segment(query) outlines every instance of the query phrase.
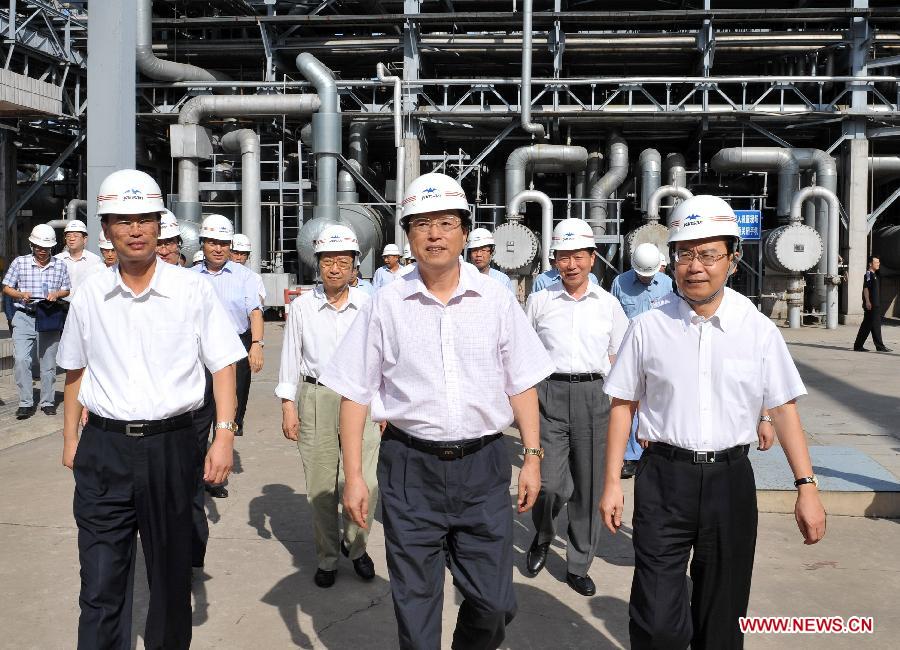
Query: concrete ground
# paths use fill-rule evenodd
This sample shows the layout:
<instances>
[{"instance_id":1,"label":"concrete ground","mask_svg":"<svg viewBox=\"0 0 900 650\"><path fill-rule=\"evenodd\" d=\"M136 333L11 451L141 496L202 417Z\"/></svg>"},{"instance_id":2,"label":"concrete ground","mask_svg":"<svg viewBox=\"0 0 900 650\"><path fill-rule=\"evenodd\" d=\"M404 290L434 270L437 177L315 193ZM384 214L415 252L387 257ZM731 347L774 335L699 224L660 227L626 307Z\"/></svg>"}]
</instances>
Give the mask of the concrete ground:
<instances>
[{"instance_id":1,"label":"concrete ground","mask_svg":"<svg viewBox=\"0 0 900 650\"><path fill-rule=\"evenodd\" d=\"M235 473L229 483L230 498L208 502L211 537L205 575L194 584L194 648L393 648L397 643L380 524L375 524L369 547L379 576L369 584L356 579L349 562L342 559L336 587L321 591L311 582L315 567L310 517L297 447L281 437L279 404L274 397L282 325L268 323L265 370L254 379L246 436L238 441ZM71 514L72 474L60 466L60 416L15 423L5 409L0 414L0 450L16 440L35 438L0 451L0 648L73 648L77 623L79 582L75 526ZM894 648L899 634L896 587L900 578L900 520L830 517L826 539L814 547L803 546L792 515L761 514L750 615L771 616L874 616L876 633L867 636L821 635L757 635L746 637L747 648ZM801 402L802 417L814 443L860 447L895 474L900 475L898 355L848 352L856 328L841 328L833 332L811 328L795 332L783 330L811 394ZM557 539L546 570L535 578L524 577L521 568L534 531L529 516L515 518L517 617L508 630L506 648L628 648L627 608L633 561L630 539L630 481L626 483L626 519L618 536L604 534L600 552L590 571L599 589L595 598L582 598L565 585L564 541ZM135 601L135 647L142 648L141 634L147 596L140 555ZM458 600L449 581L445 587L444 647L448 647ZM887 345L900 350L900 327L885 328ZM515 438L506 437L511 460L520 463ZM0 394L8 400L10 380L0 379Z\"/></svg>"}]
</instances>

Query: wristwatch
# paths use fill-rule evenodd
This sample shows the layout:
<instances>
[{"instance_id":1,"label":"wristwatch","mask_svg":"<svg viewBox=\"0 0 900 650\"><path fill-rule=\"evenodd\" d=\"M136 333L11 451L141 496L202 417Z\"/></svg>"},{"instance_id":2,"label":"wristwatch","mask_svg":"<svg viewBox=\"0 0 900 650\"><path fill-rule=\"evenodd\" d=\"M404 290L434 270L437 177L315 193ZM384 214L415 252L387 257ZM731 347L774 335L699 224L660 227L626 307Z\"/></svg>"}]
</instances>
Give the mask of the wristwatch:
<instances>
[{"instance_id":1,"label":"wristwatch","mask_svg":"<svg viewBox=\"0 0 900 650\"><path fill-rule=\"evenodd\" d=\"M761 415L759 418L759 422L767 422L771 424L773 422L772 418L768 415Z\"/></svg>"},{"instance_id":2,"label":"wristwatch","mask_svg":"<svg viewBox=\"0 0 900 650\"><path fill-rule=\"evenodd\" d=\"M261 340L255 340L251 341L251 345L254 343L259 344L261 348L264 348L265 344L264 340L260 339Z\"/></svg>"},{"instance_id":3,"label":"wristwatch","mask_svg":"<svg viewBox=\"0 0 900 650\"><path fill-rule=\"evenodd\" d=\"M818 488L819 484L818 478L814 475L810 476L804 477L795 480L794 485L798 488L802 485L812 483Z\"/></svg>"},{"instance_id":4,"label":"wristwatch","mask_svg":"<svg viewBox=\"0 0 900 650\"><path fill-rule=\"evenodd\" d=\"M544 451L543 447L537 448L523 447L524 455L532 455L536 456L540 459L543 459L544 455Z\"/></svg>"},{"instance_id":5,"label":"wristwatch","mask_svg":"<svg viewBox=\"0 0 900 650\"><path fill-rule=\"evenodd\" d=\"M236 434L239 428L235 421L223 421L215 423L215 429L223 429L228 430Z\"/></svg>"}]
</instances>

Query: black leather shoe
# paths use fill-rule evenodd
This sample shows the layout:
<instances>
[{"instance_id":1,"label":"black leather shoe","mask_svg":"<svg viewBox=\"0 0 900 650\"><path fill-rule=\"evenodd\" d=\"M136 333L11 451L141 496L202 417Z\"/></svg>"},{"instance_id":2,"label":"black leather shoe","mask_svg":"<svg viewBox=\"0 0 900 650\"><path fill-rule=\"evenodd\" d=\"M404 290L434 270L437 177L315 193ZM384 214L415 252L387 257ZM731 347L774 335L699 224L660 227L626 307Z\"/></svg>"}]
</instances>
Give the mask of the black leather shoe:
<instances>
[{"instance_id":1,"label":"black leather shoe","mask_svg":"<svg viewBox=\"0 0 900 650\"><path fill-rule=\"evenodd\" d=\"M869 350L863 347L857 348L858 347L854 347L853 350L859 352L868 352Z\"/></svg>"},{"instance_id":2,"label":"black leather shoe","mask_svg":"<svg viewBox=\"0 0 900 650\"><path fill-rule=\"evenodd\" d=\"M621 472L621 479L630 479L634 477L636 472L637 461L631 460L625 460Z\"/></svg>"},{"instance_id":3,"label":"black leather shoe","mask_svg":"<svg viewBox=\"0 0 900 650\"><path fill-rule=\"evenodd\" d=\"M538 536L536 536L533 541L526 556L526 568L529 574L533 576L538 574L544 568L546 561L550 543L538 543Z\"/></svg>"},{"instance_id":4,"label":"black leather shoe","mask_svg":"<svg viewBox=\"0 0 900 650\"><path fill-rule=\"evenodd\" d=\"M886 347L876 348L878 352L892 352L893 350L885 346Z\"/></svg>"},{"instance_id":5,"label":"black leather shoe","mask_svg":"<svg viewBox=\"0 0 900 650\"><path fill-rule=\"evenodd\" d=\"M205 487L206 492L213 498L227 498L229 495L228 490L223 486L211 485L207 484Z\"/></svg>"},{"instance_id":6,"label":"black leather shoe","mask_svg":"<svg viewBox=\"0 0 900 650\"><path fill-rule=\"evenodd\" d=\"M567 584L576 592L584 596L593 596L596 592L596 588L592 579L588 576L580 576L567 572L566 579Z\"/></svg>"},{"instance_id":7,"label":"black leather shoe","mask_svg":"<svg viewBox=\"0 0 900 650\"><path fill-rule=\"evenodd\" d=\"M335 584L336 574L336 570L327 570L317 569L317 570L314 576L314 581L317 586L321 588L330 588Z\"/></svg>"},{"instance_id":8,"label":"black leather shoe","mask_svg":"<svg viewBox=\"0 0 900 650\"><path fill-rule=\"evenodd\" d=\"M34 415L35 411L34 407L18 407L16 414L16 418L19 420L23 420L29 418Z\"/></svg>"},{"instance_id":9,"label":"black leather shoe","mask_svg":"<svg viewBox=\"0 0 900 650\"><path fill-rule=\"evenodd\" d=\"M369 555L364 552L359 558L352 560L355 572L362 579L368 581L374 579L375 575L374 563ZM341 540L340 548L342 554L349 559L349 548L345 540Z\"/></svg>"},{"instance_id":10,"label":"black leather shoe","mask_svg":"<svg viewBox=\"0 0 900 650\"><path fill-rule=\"evenodd\" d=\"M46 415L51 416L55 416L57 413L57 406L45 406L41 407L41 411Z\"/></svg>"}]
</instances>

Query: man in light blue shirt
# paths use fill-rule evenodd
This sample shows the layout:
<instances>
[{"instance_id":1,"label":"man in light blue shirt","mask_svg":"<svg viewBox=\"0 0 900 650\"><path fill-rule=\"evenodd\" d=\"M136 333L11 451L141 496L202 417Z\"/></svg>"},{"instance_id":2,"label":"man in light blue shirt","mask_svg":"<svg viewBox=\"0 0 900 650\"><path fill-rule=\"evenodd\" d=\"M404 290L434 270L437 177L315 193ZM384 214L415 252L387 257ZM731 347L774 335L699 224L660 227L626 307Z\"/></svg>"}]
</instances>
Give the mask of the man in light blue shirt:
<instances>
[{"instance_id":1,"label":"man in light blue shirt","mask_svg":"<svg viewBox=\"0 0 900 650\"><path fill-rule=\"evenodd\" d=\"M386 285L394 281L400 274L402 268L399 263L401 254L399 248L396 244L388 244L384 247L382 255L385 265L377 269L373 277L373 286L376 291Z\"/></svg>"},{"instance_id":2,"label":"man in light blue shirt","mask_svg":"<svg viewBox=\"0 0 900 650\"><path fill-rule=\"evenodd\" d=\"M560 273L555 266L554 254L554 250L550 249L550 262L555 267L542 273L535 278L532 284L532 293L545 289L555 282L560 278ZM591 272L588 277L590 284L599 285L598 278Z\"/></svg>"},{"instance_id":3,"label":"man in light blue shirt","mask_svg":"<svg viewBox=\"0 0 900 650\"><path fill-rule=\"evenodd\" d=\"M372 296L375 292L375 288L372 283L364 278L360 277L359 271L360 265L360 257L358 254L355 259L355 265L351 277L350 286L353 287L358 288L366 293L367 295Z\"/></svg>"},{"instance_id":4,"label":"man in light blue shirt","mask_svg":"<svg viewBox=\"0 0 900 650\"><path fill-rule=\"evenodd\" d=\"M610 292L618 299L627 317L631 320L640 314L657 306L673 291L672 280L666 275L659 272L662 258L661 253L655 244L643 243L636 247L632 255L632 269L617 276L613 281ZM621 475L622 479L633 478L637 464L643 451L636 438L638 420L635 414L625 455L625 459Z\"/></svg>"},{"instance_id":5,"label":"man in light blue shirt","mask_svg":"<svg viewBox=\"0 0 900 650\"><path fill-rule=\"evenodd\" d=\"M469 235L467 242L467 253L468 261L476 267L480 273L488 275L505 286L515 295L517 287L516 282L500 271L490 266L495 248L495 241L491 232L484 228L475 228Z\"/></svg>"}]
</instances>

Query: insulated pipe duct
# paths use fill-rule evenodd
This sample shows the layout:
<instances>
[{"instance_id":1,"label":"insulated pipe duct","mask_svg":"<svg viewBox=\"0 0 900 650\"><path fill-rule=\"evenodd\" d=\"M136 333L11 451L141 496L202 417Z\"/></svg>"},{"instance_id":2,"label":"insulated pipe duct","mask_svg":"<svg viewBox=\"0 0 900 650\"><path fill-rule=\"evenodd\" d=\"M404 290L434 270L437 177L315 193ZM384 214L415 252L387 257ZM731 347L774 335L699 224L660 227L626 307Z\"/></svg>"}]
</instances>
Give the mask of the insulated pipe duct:
<instances>
[{"instance_id":1,"label":"insulated pipe duct","mask_svg":"<svg viewBox=\"0 0 900 650\"><path fill-rule=\"evenodd\" d=\"M827 237L825 251L827 273L826 282L826 329L836 329L838 324L838 284L839 280L838 269L839 235L839 202L836 194L832 191L819 186L812 186L801 189L794 195L789 214L791 223L802 223L802 205L807 200L817 198L824 199L828 203L827 224Z\"/></svg>"},{"instance_id":2,"label":"insulated pipe duct","mask_svg":"<svg viewBox=\"0 0 900 650\"><path fill-rule=\"evenodd\" d=\"M874 176L877 175L883 178L879 180L887 180L900 175L900 156L869 156L868 161L870 173Z\"/></svg>"},{"instance_id":3,"label":"insulated pipe duct","mask_svg":"<svg viewBox=\"0 0 900 650\"><path fill-rule=\"evenodd\" d=\"M648 210L649 199L660 186L661 182L661 158L660 153L655 149L649 148L642 151L638 160L638 167L640 174L641 181L640 188L640 211L646 214Z\"/></svg>"},{"instance_id":4,"label":"insulated pipe duct","mask_svg":"<svg viewBox=\"0 0 900 650\"><path fill-rule=\"evenodd\" d=\"M648 223L656 224L659 220L660 209L662 200L667 197L674 197L680 199L685 200L693 196L692 192L686 188L682 187L676 187L669 185L659 187L649 198L648 202L646 219Z\"/></svg>"},{"instance_id":5,"label":"insulated pipe duct","mask_svg":"<svg viewBox=\"0 0 900 650\"><path fill-rule=\"evenodd\" d=\"M539 139L545 139L545 131L542 125L532 122L531 115L531 102L532 42L532 0L523 0L523 20L520 100L521 123L523 130Z\"/></svg>"},{"instance_id":6,"label":"insulated pipe duct","mask_svg":"<svg viewBox=\"0 0 900 650\"><path fill-rule=\"evenodd\" d=\"M711 168L719 173L738 171L777 171L779 183L778 189L777 212L779 216L789 215L792 196L799 182L799 165L797 160L792 154L790 149L774 147L736 147L723 149L714 155L710 163Z\"/></svg>"},{"instance_id":7,"label":"insulated pipe duct","mask_svg":"<svg viewBox=\"0 0 900 650\"><path fill-rule=\"evenodd\" d=\"M387 68L381 63L377 63L377 78L384 83L392 83L394 87L393 99L394 107L394 134L396 153L395 213L394 230L394 242L399 246L403 245L405 238L405 233L401 227L402 203L406 185L405 178L405 149L403 143L402 108L402 81L399 76L387 74Z\"/></svg>"},{"instance_id":8,"label":"insulated pipe duct","mask_svg":"<svg viewBox=\"0 0 900 650\"><path fill-rule=\"evenodd\" d=\"M137 0L136 62L138 70L143 74L151 79L162 81L230 81L229 77L221 73L204 69L197 66L160 59L152 51L152 0Z\"/></svg>"},{"instance_id":9,"label":"insulated pipe duct","mask_svg":"<svg viewBox=\"0 0 900 650\"><path fill-rule=\"evenodd\" d=\"M686 187L686 162L684 156L679 153L668 153L663 162L663 177L666 184L675 187Z\"/></svg>"},{"instance_id":10,"label":"insulated pipe duct","mask_svg":"<svg viewBox=\"0 0 900 650\"><path fill-rule=\"evenodd\" d=\"M542 210L541 233L541 272L550 270L549 252L552 242L553 218L553 208L551 200L545 193L534 190L524 190L513 196L509 201L507 207L507 219L515 220L519 218L520 210L526 202L536 202L540 204Z\"/></svg>"},{"instance_id":11,"label":"insulated pipe duct","mask_svg":"<svg viewBox=\"0 0 900 650\"><path fill-rule=\"evenodd\" d=\"M239 129L224 135L220 141L224 150L233 153L239 152L242 158L241 181L241 211L242 231L249 238L251 250L248 263L250 269L257 273L261 271L262 235L260 198L260 149L259 136L252 129Z\"/></svg>"},{"instance_id":12,"label":"insulated pipe duct","mask_svg":"<svg viewBox=\"0 0 900 650\"><path fill-rule=\"evenodd\" d=\"M503 173L498 169L493 169L488 178L488 200L491 205L496 206L500 206L504 205L504 183L505 179ZM493 207L491 210L493 225L494 229L503 219L503 207Z\"/></svg>"},{"instance_id":13,"label":"insulated pipe duct","mask_svg":"<svg viewBox=\"0 0 900 650\"><path fill-rule=\"evenodd\" d=\"M361 174L365 174L368 168L368 148L367 137L370 126L367 122L356 121L351 123L349 131L349 144L348 151L350 164ZM357 194L356 182L348 170L343 169L338 172L337 183L338 200L344 200L341 195ZM351 200L358 200L357 197Z\"/></svg>"},{"instance_id":14,"label":"insulated pipe duct","mask_svg":"<svg viewBox=\"0 0 900 650\"><path fill-rule=\"evenodd\" d=\"M536 171L562 173L578 171L586 168L588 153L585 147L565 145L535 144L517 148L510 155L505 166L505 187L507 210L507 214L515 213L509 208L513 198L526 189L527 172L529 167Z\"/></svg>"},{"instance_id":15,"label":"insulated pipe duct","mask_svg":"<svg viewBox=\"0 0 900 650\"><path fill-rule=\"evenodd\" d=\"M87 210L87 201L82 199L72 199L67 203L66 210L66 220L71 221L77 219L78 214L78 210Z\"/></svg>"},{"instance_id":16,"label":"insulated pipe duct","mask_svg":"<svg viewBox=\"0 0 900 650\"><path fill-rule=\"evenodd\" d=\"M609 138L607 148L608 171L590 187L590 218L594 223L595 235L603 235L606 231L607 208L605 203L626 178L628 170L628 148L624 139L614 132Z\"/></svg>"},{"instance_id":17,"label":"insulated pipe duct","mask_svg":"<svg viewBox=\"0 0 900 650\"><path fill-rule=\"evenodd\" d=\"M319 110L312 116L313 142L313 152L316 156L316 173L317 179L315 217L338 220L339 216L337 201L337 157L341 152L342 139L339 101L333 73L323 64L311 54L304 52L297 56L296 61L297 68L304 77L316 87L320 103Z\"/></svg>"}]
</instances>

